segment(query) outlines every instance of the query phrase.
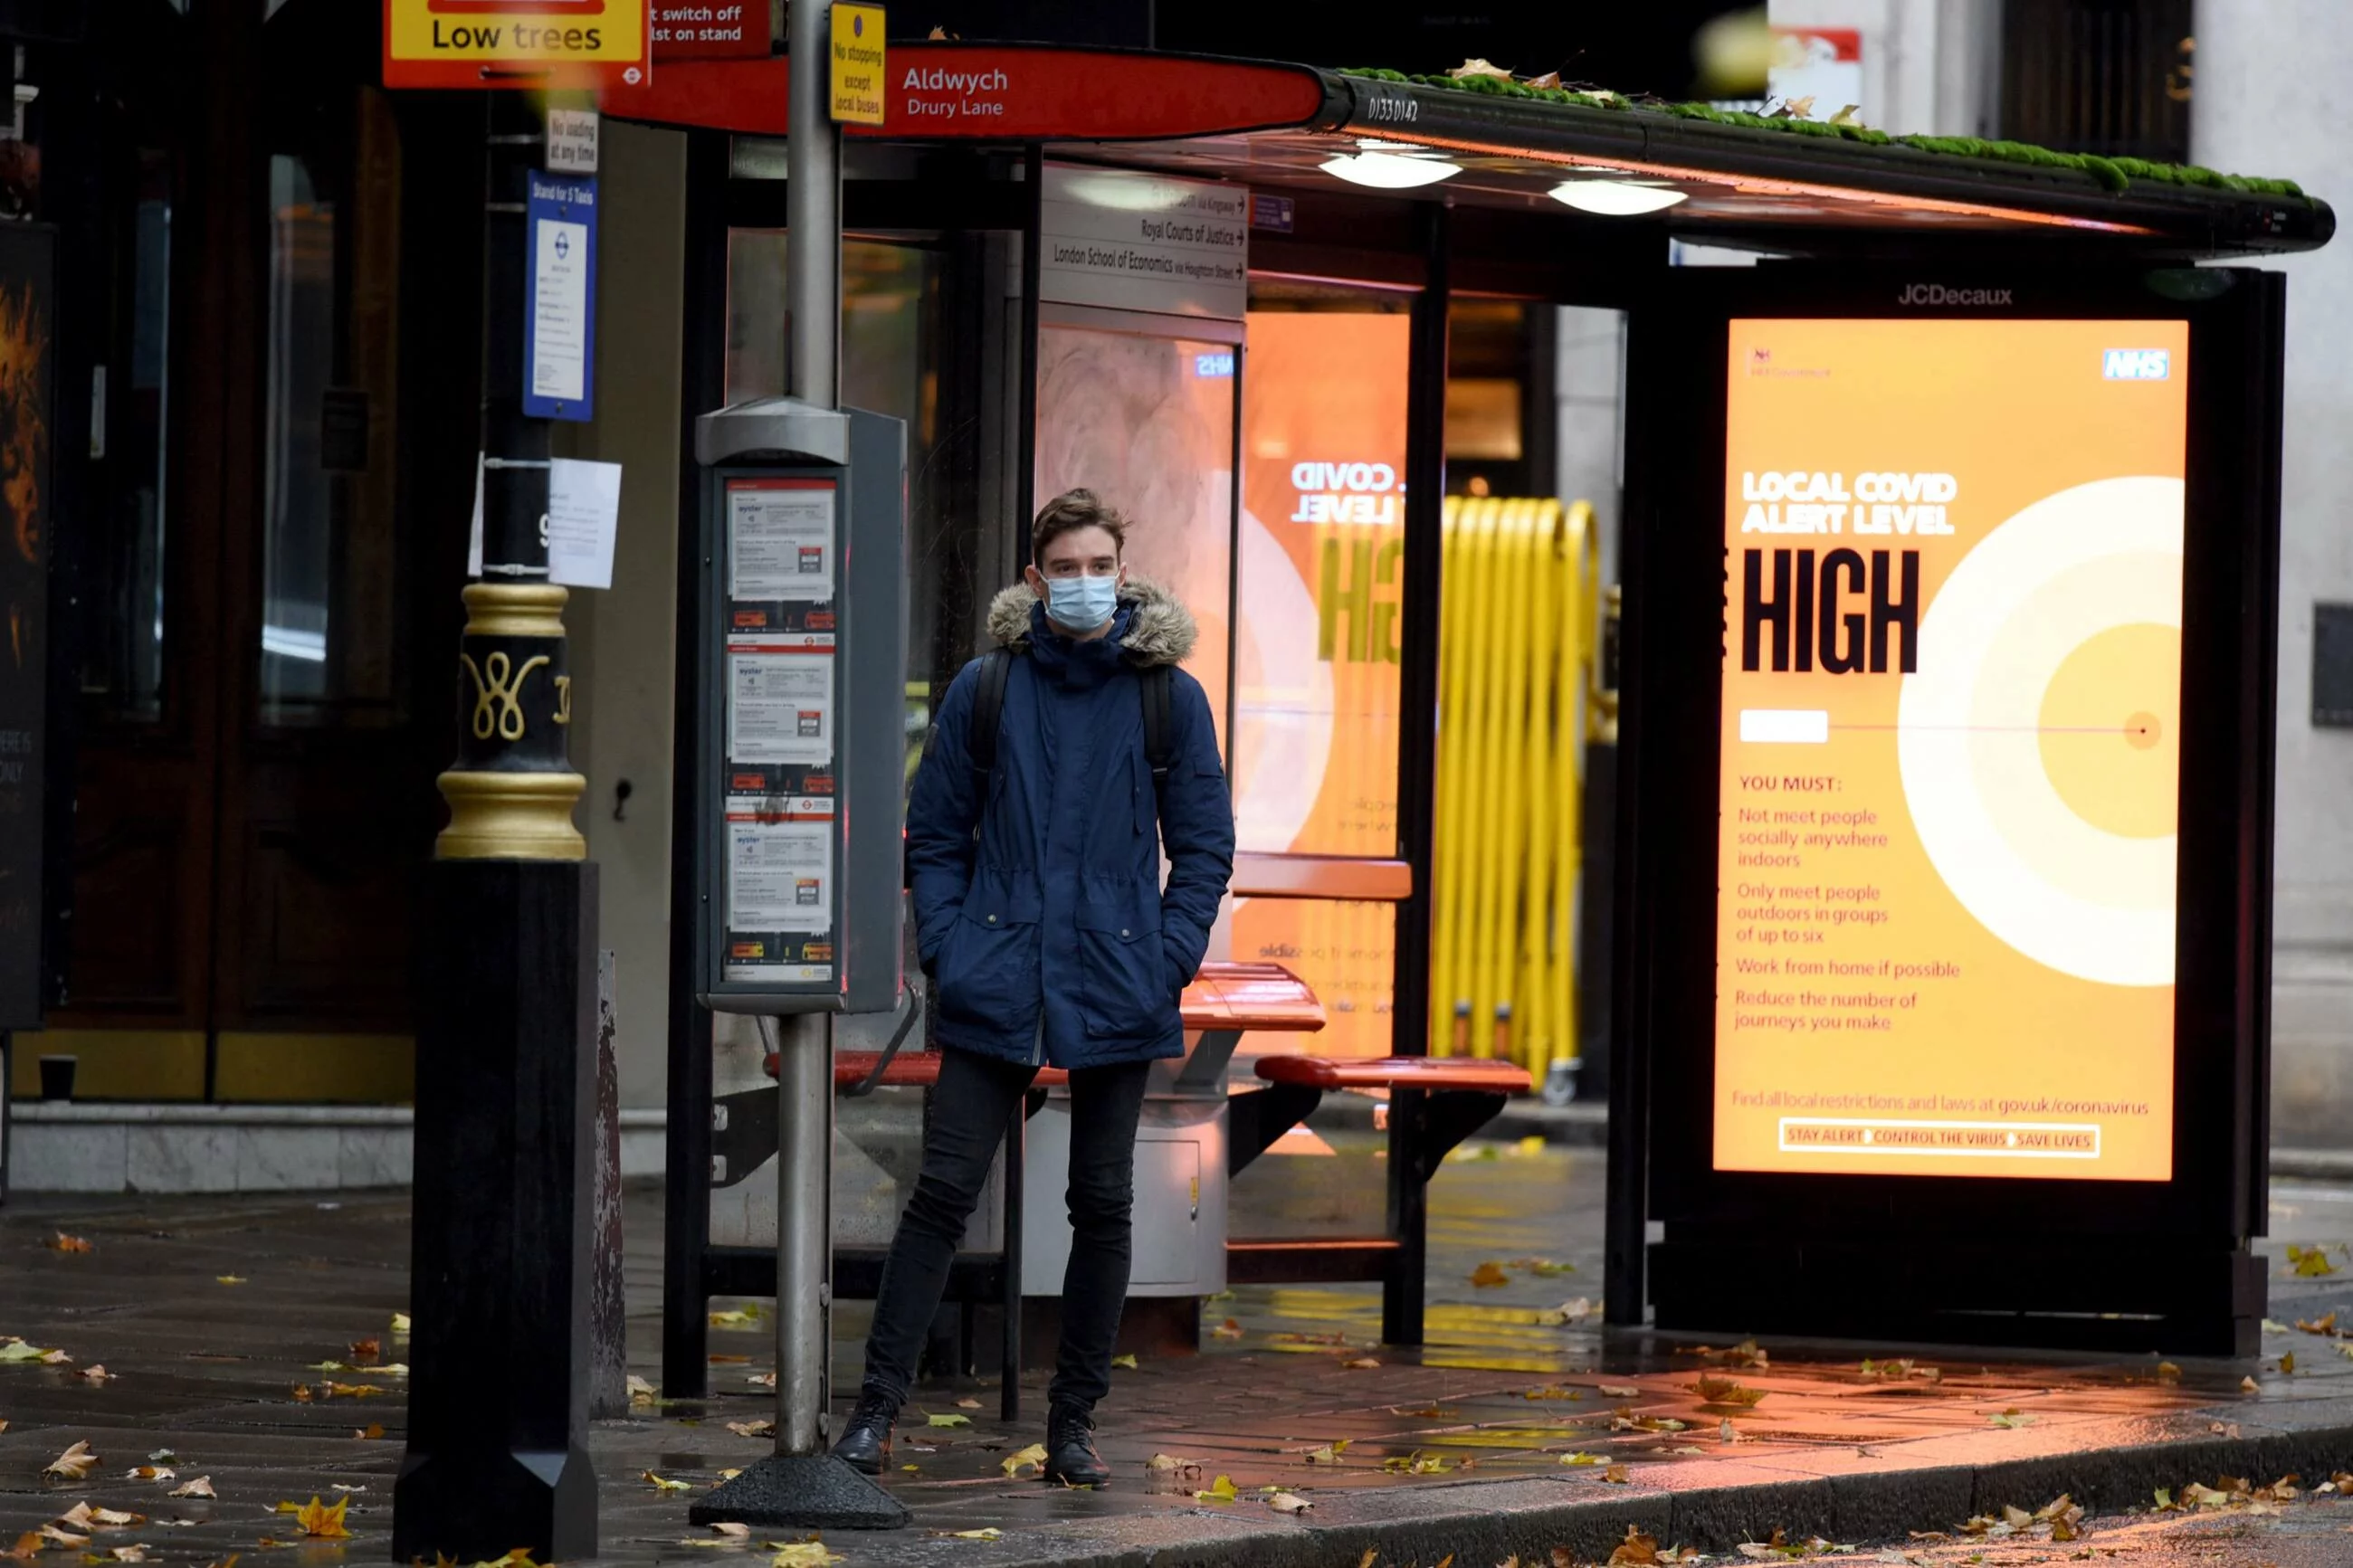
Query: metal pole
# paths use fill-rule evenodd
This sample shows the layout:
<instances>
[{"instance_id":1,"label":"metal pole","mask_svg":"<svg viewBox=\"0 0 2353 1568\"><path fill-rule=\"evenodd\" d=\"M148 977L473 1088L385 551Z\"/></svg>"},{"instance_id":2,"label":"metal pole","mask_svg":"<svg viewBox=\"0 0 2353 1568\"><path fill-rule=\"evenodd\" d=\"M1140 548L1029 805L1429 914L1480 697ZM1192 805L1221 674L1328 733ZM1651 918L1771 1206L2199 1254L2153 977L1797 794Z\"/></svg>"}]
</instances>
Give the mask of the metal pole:
<instances>
[{"instance_id":1,"label":"metal pole","mask_svg":"<svg viewBox=\"0 0 2353 1568\"><path fill-rule=\"evenodd\" d=\"M825 1450L828 1409L830 1274L830 1163L833 1114L831 1018L807 1015L780 1019L776 1451L783 1455L816 1455ZM828 9L812 0L789 7L790 114L787 161L787 301L790 319L790 393L806 403L828 409L838 406L840 301L839 132L830 118L825 60L829 45Z\"/></svg>"},{"instance_id":2,"label":"metal pole","mask_svg":"<svg viewBox=\"0 0 2353 1568\"><path fill-rule=\"evenodd\" d=\"M829 1402L830 1214L830 1155L833 1133L833 1021L831 1016L803 1014L778 1019L778 1121L783 1130L777 1170L776 1453L809 1457L826 1451Z\"/></svg>"},{"instance_id":3,"label":"metal pole","mask_svg":"<svg viewBox=\"0 0 2353 1568\"><path fill-rule=\"evenodd\" d=\"M827 7L812 0L789 6L789 107L787 162L787 301L790 334L789 394L811 405L828 409L838 406L841 284L841 237L839 202L839 131L830 119L826 57L829 45Z\"/></svg>"}]
</instances>

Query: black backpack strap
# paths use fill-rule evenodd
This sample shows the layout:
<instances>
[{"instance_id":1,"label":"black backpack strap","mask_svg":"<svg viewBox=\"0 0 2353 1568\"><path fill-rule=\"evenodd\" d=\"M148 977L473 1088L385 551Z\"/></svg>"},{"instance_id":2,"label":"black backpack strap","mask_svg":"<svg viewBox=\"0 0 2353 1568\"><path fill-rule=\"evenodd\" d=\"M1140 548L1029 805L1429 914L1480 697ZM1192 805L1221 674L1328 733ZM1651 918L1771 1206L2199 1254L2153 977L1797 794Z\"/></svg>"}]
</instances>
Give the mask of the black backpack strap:
<instances>
[{"instance_id":1,"label":"black backpack strap","mask_svg":"<svg viewBox=\"0 0 2353 1568\"><path fill-rule=\"evenodd\" d=\"M1141 672L1140 687L1145 749L1151 770L1156 797L1161 795L1174 757L1175 739L1173 733L1171 667L1164 664L1148 667Z\"/></svg>"},{"instance_id":2,"label":"black backpack strap","mask_svg":"<svg viewBox=\"0 0 2353 1568\"><path fill-rule=\"evenodd\" d=\"M999 724L1014 653L1010 648L1000 647L989 650L981 659L973 705L967 726L967 748L978 805L985 810L988 795L988 783L996 765Z\"/></svg>"}]
</instances>

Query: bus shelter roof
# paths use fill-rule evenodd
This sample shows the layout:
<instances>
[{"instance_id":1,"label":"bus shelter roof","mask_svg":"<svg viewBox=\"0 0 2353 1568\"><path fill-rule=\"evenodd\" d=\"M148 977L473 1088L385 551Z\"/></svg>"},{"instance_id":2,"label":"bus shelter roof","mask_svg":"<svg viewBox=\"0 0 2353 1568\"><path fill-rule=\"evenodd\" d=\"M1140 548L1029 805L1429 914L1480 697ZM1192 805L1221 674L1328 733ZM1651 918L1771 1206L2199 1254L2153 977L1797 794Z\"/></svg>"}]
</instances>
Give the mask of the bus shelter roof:
<instances>
[{"instance_id":1,"label":"bus shelter roof","mask_svg":"<svg viewBox=\"0 0 2353 1568\"><path fill-rule=\"evenodd\" d=\"M1889 254L1999 246L2006 252L2049 250L2095 262L2179 261L2305 251L2326 244L2335 231L2332 209L2287 183L2125 160L2074 157L2005 142L1913 136L1540 88L1488 77L1416 79L1272 62L1050 46L894 42L890 48L884 123L847 128L854 136L892 142L1044 147L1050 155L1246 182L1253 187L1452 202L1617 226L1647 225L1680 239L1802 255ZM786 131L787 61L774 58L663 61L642 86L608 89L605 109L617 117L776 137Z\"/></svg>"}]
</instances>

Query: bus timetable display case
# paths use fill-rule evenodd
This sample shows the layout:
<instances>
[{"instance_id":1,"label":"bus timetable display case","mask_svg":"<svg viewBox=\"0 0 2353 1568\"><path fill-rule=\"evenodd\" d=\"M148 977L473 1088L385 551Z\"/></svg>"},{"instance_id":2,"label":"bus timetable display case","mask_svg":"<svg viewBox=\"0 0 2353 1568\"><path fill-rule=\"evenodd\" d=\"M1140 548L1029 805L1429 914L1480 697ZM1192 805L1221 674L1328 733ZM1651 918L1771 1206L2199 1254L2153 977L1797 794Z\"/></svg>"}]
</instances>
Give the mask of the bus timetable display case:
<instances>
[{"instance_id":1,"label":"bus timetable display case","mask_svg":"<svg viewBox=\"0 0 2353 1568\"><path fill-rule=\"evenodd\" d=\"M2263 1275L2248 1245L2263 1225L2282 280L2223 268L2047 278L1790 268L1675 276L1634 321L1630 479L1620 887L1623 1049L1642 1062L1627 1135L1647 1138L1650 1298L1661 1327L2250 1353L2263 1313Z\"/></svg>"}]
</instances>

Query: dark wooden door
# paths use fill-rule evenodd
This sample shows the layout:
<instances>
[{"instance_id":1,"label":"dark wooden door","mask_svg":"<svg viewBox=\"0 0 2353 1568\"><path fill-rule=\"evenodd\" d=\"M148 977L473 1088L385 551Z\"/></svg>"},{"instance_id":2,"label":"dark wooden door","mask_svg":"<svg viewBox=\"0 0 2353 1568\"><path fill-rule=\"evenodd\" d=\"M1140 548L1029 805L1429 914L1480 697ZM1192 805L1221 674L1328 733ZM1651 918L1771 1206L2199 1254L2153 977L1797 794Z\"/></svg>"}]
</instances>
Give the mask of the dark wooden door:
<instances>
[{"instance_id":1,"label":"dark wooden door","mask_svg":"<svg viewBox=\"0 0 2353 1568\"><path fill-rule=\"evenodd\" d=\"M450 668L470 489L479 279L478 106L452 96L396 99L375 87L375 13L328 0L290 0L269 15L240 0L197 1L189 13L193 129L174 154L168 263L132 220L114 291L132 357L160 334L167 370L146 446L109 447L110 485L132 490L143 464L162 474L140 541L104 557L93 648L120 649L87 686L69 1024L193 1033L205 1040L205 1094L220 1099L337 1097L336 1042L407 1031L414 891L439 819L432 779L452 752ZM136 303L158 269L171 281L164 325Z\"/></svg>"}]
</instances>

